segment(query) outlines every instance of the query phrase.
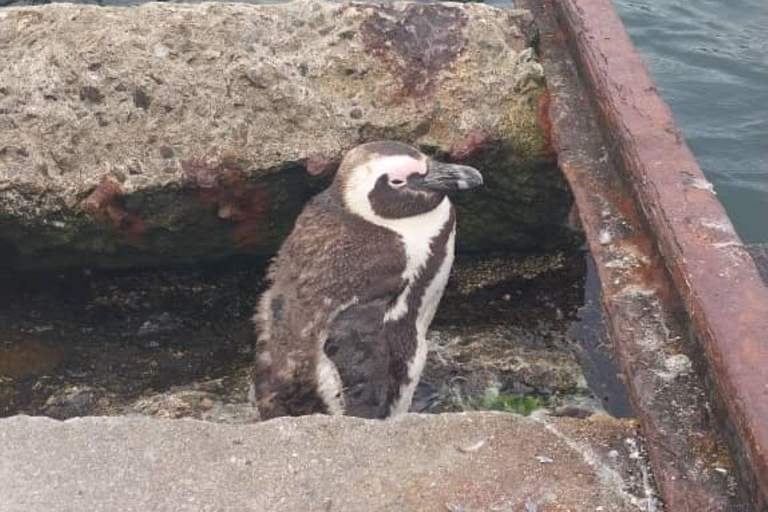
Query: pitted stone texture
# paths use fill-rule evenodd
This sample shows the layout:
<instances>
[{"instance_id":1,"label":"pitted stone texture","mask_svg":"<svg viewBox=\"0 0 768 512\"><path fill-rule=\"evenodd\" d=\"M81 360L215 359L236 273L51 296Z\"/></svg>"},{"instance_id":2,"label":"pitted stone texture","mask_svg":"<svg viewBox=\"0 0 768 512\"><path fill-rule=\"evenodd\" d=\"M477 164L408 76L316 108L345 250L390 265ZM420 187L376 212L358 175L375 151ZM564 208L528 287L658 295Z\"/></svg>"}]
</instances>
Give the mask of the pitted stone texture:
<instances>
[{"instance_id":1,"label":"pitted stone texture","mask_svg":"<svg viewBox=\"0 0 768 512\"><path fill-rule=\"evenodd\" d=\"M343 153L359 143L380 138L409 141L435 154L479 165L486 175L486 187L459 204L465 222L461 243L475 247L543 248L560 240L570 197L555 167L546 133L541 128L543 75L530 47L536 34L528 11L504 11L477 4L335 4L304 1L281 5L202 4L198 5L150 4L122 9L60 4L0 10L0 185L0 254L22 266L155 263L244 252L273 252L305 201L322 187Z\"/></svg>"},{"instance_id":2,"label":"pitted stone texture","mask_svg":"<svg viewBox=\"0 0 768 512\"><path fill-rule=\"evenodd\" d=\"M747 245L746 247L759 271L763 280L768 287L768 244L754 244L752 245Z\"/></svg>"},{"instance_id":3,"label":"pitted stone texture","mask_svg":"<svg viewBox=\"0 0 768 512\"><path fill-rule=\"evenodd\" d=\"M163 421L134 418L85 418L59 422L44 418L14 417L0 421L0 500L3 512L79 512L86 510L156 511L332 511L357 512L398 511L443 512L447 510L504 511L542 510L578 512L656 510L645 506L644 467L634 423L596 416L588 420L553 418L528 419L505 414L475 413L425 416L413 415L386 422L323 416L278 419L255 425L223 425L190 420Z\"/></svg>"}]
</instances>

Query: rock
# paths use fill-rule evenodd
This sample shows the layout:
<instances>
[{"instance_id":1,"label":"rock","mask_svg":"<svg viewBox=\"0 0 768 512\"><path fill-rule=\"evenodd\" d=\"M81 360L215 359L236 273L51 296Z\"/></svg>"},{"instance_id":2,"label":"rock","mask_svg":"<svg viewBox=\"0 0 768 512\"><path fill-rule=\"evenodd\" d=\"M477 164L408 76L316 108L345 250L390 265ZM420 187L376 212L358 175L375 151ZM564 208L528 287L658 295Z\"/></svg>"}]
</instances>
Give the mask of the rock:
<instances>
[{"instance_id":1,"label":"rock","mask_svg":"<svg viewBox=\"0 0 768 512\"><path fill-rule=\"evenodd\" d=\"M441 410L459 410L485 408L479 399L506 394L521 394L532 393L538 396L589 394L584 375L573 352L551 346L551 341L529 329L512 326L491 325L464 327L437 327L429 333L430 352L422 381L431 384L439 390L438 402Z\"/></svg>"},{"instance_id":2,"label":"rock","mask_svg":"<svg viewBox=\"0 0 768 512\"><path fill-rule=\"evenodd\" d=\"M22 413L51 415L59 419L87 415L142 414L165 418L184 416L217 421L244 421L255 418L247 399L250 367L253 361L253 310L259 291L264 268L250 259L239 264L232 261L196 267L80 271L76 269L35 274L19 272L15 279L0 279L0 347L0 417Z\"/></svg>"},{"instance_id":3,"label":"rock","mask_svg":"<svg viewBox=\"0 0 768 512\"><path fill-rule=\"evenodd\" d=\"M569 510L574 512L658 510L652 488L647 487L648 469L634 422L594 416L586 420L540 416L530 419L504 414L474 413L470 414L411 415L389 422L322 416L283 418L253 425L225 425L189 420L152 420L144 418L84 418L62 422L42 418L16 417L0 420L0 498L5 512L54 512L100 510L175 512L210 510L327 511L349 512L470 510L474 511Z\"/></svg>"},{"instance_id":4,"label":"rock","mask_svg":"<svg viewBox=\"0 0 768 512\"><path fill-rule=\"evenodd\" d=\"M58 4L0 10L0 48L4 64L0 70L0 261L23 267L156 264L241 253L269 254L276 249L306 200L326 184L344 151L364 141L387 138L410 142L437 156L480 166L486 177L486 187L458 200L461 249L547 249L563 243L571 197L558 171L543 122L546 100L543 75L531 49L536 34L528 11L500 10L477 4L335 4L304 1L281 5L201 4L153 4L124 8Z\"/></svg>"},{"instance_id":5,"label":"rock","mask_svg":"<svg viewBox=\"0 0 768 512\"><path fill-rule=\"evenodd\" d=\"M66 418L87 415L92 411L100 397L104 394L103 390L94 389L89 386L72 386L59 390L50 396L46 401L43 411L45 415L55 418Z\"/></svg>"},{"instance_id":6,"label":"rock","mask_svg":"<svg viewBox=\"0 0 768 512\"><path fill-rule=\"evenodd\" d=\"M437 412L495 408L518 410L505 404L522 401L521 411L530 411L529 404L553 409L573 401L587 399L591 394L578 355L580 350L570 335L571 327L581 324L577 313L583 302L582 282L584 267L583 257L578 254L555 253L544 256L531 256L526 258L461 256L457 259L435 320L427 336L430 350L413 409L420 412Z\"/></svg>"}]
</instances>

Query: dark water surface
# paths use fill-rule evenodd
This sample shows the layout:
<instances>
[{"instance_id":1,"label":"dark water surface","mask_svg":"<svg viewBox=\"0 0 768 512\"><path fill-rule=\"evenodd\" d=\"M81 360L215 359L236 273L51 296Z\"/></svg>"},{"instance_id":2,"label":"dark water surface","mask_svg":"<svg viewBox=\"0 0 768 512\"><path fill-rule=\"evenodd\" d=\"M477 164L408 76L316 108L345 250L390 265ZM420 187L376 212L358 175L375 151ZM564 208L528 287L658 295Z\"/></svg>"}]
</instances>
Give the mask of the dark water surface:
<instances>
[{"instance_id":1,"label":"dark water surface","mask_svg":"<svg viewBox=\"0 0 768 512\"><path fill-rule=\"evenodd\" d=\"M703 170L714 184L715 189L744 241L749 243L768 242L768 0L612 0L634 42L651 71L664 98L670 104L677 122Z\"/></svg>"}]
</instances>

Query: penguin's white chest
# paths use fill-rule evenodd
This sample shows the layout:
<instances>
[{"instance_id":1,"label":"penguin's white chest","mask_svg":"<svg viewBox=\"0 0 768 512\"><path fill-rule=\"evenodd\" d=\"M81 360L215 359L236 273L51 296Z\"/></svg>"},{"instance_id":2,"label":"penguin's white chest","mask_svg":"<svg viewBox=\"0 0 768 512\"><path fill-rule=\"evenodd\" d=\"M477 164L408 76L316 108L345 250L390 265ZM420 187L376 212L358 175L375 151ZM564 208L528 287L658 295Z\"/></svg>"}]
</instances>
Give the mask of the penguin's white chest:
<instances>
[{"instance_id":1,"label":"penguin's white chest","mask_svg":"<svg viewBox=\"0 0 768 512\"><path fill-rule=\"evenodd\" d=\"M439 267L437 272L432 280L427 286L421 301L417 317L416 329L419 340L425 340L427 330L433 319L447 283L454 258L455 234L455 225L451 227L450 234L446 243L445 256ZM424 347L426 351L426 343Z\"/></svg>"},{"instance_id":2,"label":"penguin's white chest","mask_svg":"<svg viewBox=\"0 0 768 512\"><path fill-rule=\"evenodd\" d=\"M407 412L412 400L413 394L426 362L428 347L426 339L426 333L433 319L447 283L454 257L455 235L455 223L449 226L450 232L444 247L444 256L437 270L425 287L414 287L414 283L418 280L428 265L430 258L437 257L432 251L439 249L432 245L449 222L453 223L450 203L447 198L437 208L422 218L420 224L409 226L413 228L400 233L406 257L406 267L402 276L408 283L397 299L394 306L385 314L385 323L397 321L408 313L409 304L415 304L418 309L416 316L416 346L414 356L408 363L408 381L402 384L398 400L390 406L390 415L395 416ZM410 297L414 293L422 293L421 297Z\"/></svg>"},{"instance_id":3,"label":"penguin's white chest","mask_svg":"<svg viewBox=\"0 0 768 512\"><path fill-rule=\"evenodd\" d=\"M426 336L427 331L433 319L447 283L454 257L455 233L455 224L447 240L445 257L442 262L437 273L427 287L421 301L416 321L417 342L416 351L413 359L408 366L408 374L410 382L401 390L404 402L400 404L395 413L400 414L407 412L413 397L413 393L423 371L427 359L428 347Z\"/></svg>"},{"instance_id":4,"label":"penguin's white chest","mask_svg":"<svg viewBox=\"0 0 768 512\"><path fill-rule=\"evenodd\" d=\"M394 305L385 315L385 322L397 321L408 313L409 298L413 292L413 286L426 267L429 260L433 255L432 243L451 219L451 203L446 197L438 207L425 214L389 223L387 227L396 232L400 237L405 255L406 265L402 276L407 285L398 297ZM418 317L417 327L427 321L420 334L424 335L444 290L453 260L455 225L452 229L446 248L446 255L438 272L425 290Z\"/></svg>"}]
</instances>

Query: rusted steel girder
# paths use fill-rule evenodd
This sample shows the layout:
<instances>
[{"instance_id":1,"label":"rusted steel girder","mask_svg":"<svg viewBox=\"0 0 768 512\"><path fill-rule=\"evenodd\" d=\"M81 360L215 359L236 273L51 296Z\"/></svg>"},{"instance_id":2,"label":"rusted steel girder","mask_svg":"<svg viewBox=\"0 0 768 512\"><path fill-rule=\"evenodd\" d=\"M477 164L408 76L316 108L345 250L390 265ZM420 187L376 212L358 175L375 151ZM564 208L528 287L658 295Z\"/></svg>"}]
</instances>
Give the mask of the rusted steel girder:
<instances>
[{"instance_id":1,"label":"rusted steel girder","mask_svg":"<svg viewBox=\"0 0 768 512\"><path fill-rule=\"evenodd\" d=\"M601 282L601 295L615 349L646 438L646 443L659 489L669 512L740 512L748 510L741 490L732 472L732 462L723 439L718 436L711 417L705 387L693 368L694 355L686 338L686 325L681 320L682 306L630 188L609 156L589 89L583 86L574 62L567 30L556 18L556 0L520 0L521 6L533 10L541 33L539 49L548 82L549 96L540 126L551 129L552 144L558 155L558 163L571 187ZM648 510L658 510L651 495L641 506Z\"/></svg>"},{"instance_id":2,"label":"rusted steel girder","mask_svg":"<svg viewBox=\"0 0 768 512\"><path fill-rule=\"evenodd\" d=\"M670 110L660 97L640 57L628 37L618 16L608 0L552 0L565 33L565 39L571 47L590 95L598 107L598 116L613 160L631 185L634 197L641 210L685 308L691 327L702 345L717 395L727 411L729 424L736 430L737 442L755 481L751 499L756 510L768 509L768 320L768 291L723 208L676 128Z\"/></svg>"}]
</instances>

